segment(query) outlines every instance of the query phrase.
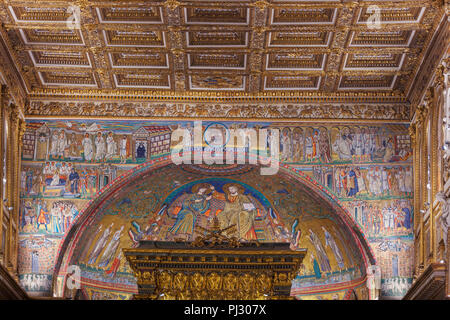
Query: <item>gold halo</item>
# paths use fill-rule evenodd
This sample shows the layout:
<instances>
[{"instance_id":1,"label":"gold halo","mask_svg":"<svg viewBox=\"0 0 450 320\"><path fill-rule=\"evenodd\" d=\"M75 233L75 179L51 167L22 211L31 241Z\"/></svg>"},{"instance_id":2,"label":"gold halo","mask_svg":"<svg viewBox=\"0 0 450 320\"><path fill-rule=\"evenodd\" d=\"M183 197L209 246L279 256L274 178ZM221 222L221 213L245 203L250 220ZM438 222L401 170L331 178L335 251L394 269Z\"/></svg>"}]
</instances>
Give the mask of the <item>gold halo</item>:
<instances>
[{"instance_id":1,"label":"gold halo","mask_svg":"<svg viewBox=\"0 0 450 320\"><path fill-rule=\"evenodd\" d=\"M295 127L293 130L294 133L298 133L303 134L303 129L298 127Z\"/></svg>"},{"instance_id":2,"label":"gold halo","mask_svg":"<svg viewBox=\"0 0 450 320\"><path fill-rule=\"evenodd\" d=\"M206 190L211 189L211 185L208 183L199 183L195 185L191 188L192 193L197 193L200 188L204 188L208 189Z\"/></svg>"},{"instance_id":3,"label":"gold halo","mask_svg":"<svg viewBox=\"0 0 450 320\"><path fill-rule=\"evenodd\" d=\"M245 188L241 185L237 183L228 183L224 185L222 189L227 194L231 193L229 191L229 187L234 186L238 189L238 193L243 194L244 194L245 190Z\"/></svg>"}]
</instances>

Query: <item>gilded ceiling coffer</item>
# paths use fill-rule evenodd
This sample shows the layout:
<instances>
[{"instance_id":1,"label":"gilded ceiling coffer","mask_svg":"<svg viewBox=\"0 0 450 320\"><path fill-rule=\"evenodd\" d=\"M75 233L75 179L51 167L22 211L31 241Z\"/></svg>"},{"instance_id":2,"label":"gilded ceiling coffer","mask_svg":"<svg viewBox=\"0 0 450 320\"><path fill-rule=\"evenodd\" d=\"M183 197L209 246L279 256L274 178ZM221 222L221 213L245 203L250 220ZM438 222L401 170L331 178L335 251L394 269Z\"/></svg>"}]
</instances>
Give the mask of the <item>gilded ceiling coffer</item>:
<instances>
[{"instance_id":1,"label":"gilded ceiling coffer","mask_svg":"<svg viewBox=\"0 0 450 320\"><path fill-rule=\"evenodd\" d=\"M295 276L306 253L306 249L292 251L289 247L289 243L242 243L237 247L212 246L198 247L186 242L141 241L138 248L123 250L126 257L137 279L138 289L138 294L134 295L134 299L220 300L290 299L291 282Z\"/></svg>"}]
</instances>

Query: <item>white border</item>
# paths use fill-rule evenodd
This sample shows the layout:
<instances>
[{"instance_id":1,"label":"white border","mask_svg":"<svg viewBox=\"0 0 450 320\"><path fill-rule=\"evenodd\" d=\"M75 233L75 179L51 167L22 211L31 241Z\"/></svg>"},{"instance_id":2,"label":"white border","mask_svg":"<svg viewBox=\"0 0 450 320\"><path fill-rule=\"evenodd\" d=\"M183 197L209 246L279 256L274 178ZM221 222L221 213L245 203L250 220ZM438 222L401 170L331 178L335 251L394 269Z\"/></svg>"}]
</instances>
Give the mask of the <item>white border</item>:
<instances>
[{"instance_id":1,"label":"white border","mask_svg":"<svg viewBox=\"0 0 450 320\"><path fill-rule=\"evenodd\" d=\"M38 42L29 42L26 37L26 36L22 28L18 29L21 36L25 44L44 45L48 45L50 46L55 45L74 46L86 46L83 35L80 29L65 29L68 30L74 30L80 37L82 41L82 43L74 43L60 42L56 43ZM41 30L48 30L50 29L44 28ZM40 30L38 29L29 29L32 30Z\"/></svg>"},{"instance_id":2,"label":"white border","mask_svg":"<svg viewBox=\"0 0 450 320\"><path fill-rule=\"evenodd\" d=\"M112 68L135 69L137 68L142 69L169 69L169 57L167 53L165 55L166 57L166 65L164 66L148 66L140 65L122 66L114 65L112 57L112 52L108 52L108 57L110 64ZM122 53L120 52L113 52L116 53ZM164 55L164 53L159 53L163 55ZM145 52L142 54L146 54Z\"/></svg>"},{"instance_id":3,"label":"white border","mask_svg":"<svg viewBox=\"0 0 450 320\"><path fill-rule=\"evenodd\" d=\"M63 20L24 20L18 19L12 6L10 5L9 4L8 8L15 21L15 22L26 23L53 23L58 24L63 23L63 24L67 23L67 19ZM18 4L16 5L24 8L26 8L26 6ZM59 8L61 8L63 9L67 7L63 6ZM39 2L39 0L38 1L35 2Z\"/></svg>"},{"instance_id":4,"label":"white border","mask_svg":"<svg viewBox=\"0 0 450 320\"><path fill-rule=\"evenodd\" d=\"M345 75L340 77L338 88L338 91L345 91L352 90L356 91L367 90L392 90L395 84L398 77L397 75L394 75L391 85L388 87L349 87L343 88L341 87L342 79Z\"/></svg>"},{"instance_id":5,"label":"white border","mask_svg":"<svg viewBox=\"0 0 450 320\"><path fill-rule=\"evenodd\" d=\"M402 56L400 60L399 65L398 67L364 67L358 68L346 67L349 53L347 53L346 52L343 66L343 70L364 70L371 69L384 70L395 71L399 71L402 69L404 61L406 57L406 53L401 54Z\"/></svg>"},{"instance_id":6,"label":"white border","mask_svg":"<svg viewBox=\"0 0 450 320\"><path fill-rule=\"evenodd\" d=\"M35 67L69 67L88 68L92 68L92 66L90 56L87 52L80 52L86 56L89 63L89 65L83 65L63 64L47 64L37 63L35 60L33 53L34 52L40 51L41 52L45 52L45 50L28 50L28 52ZM76 51L74 52L78 52L80 51ZM50 52L52 51L47 51Z\"/></svg>"},{"instance_id":7,"label":"white border","mask_svg":"<svg viewBox=\"0 0 450 320\"><path fill-rule=\"evenodd\" d=\"M246 21L244 22L226 22L218 20L219 21L209 22L189 22L187 19L187 7L184 7L184 20L185 24L190 25L248 25L249 23L250 11L248 7L245 7L246 11ZM236 7L239 8L240 10L240 7ZM229 1L231 0L226 0Z\"/></svg>"},{"instance_id":8,"label":"white border","mask_svg":"<svg viewBox=\"0 0 450 320\"><path fill-rule=\"evenodd\" d=\"M201 48L209 47L213 47L230 48L234 48L241 47L239 48L247 47L248 45L248 38L249 32L247 31L229 31L232 32L244 32L245 34L245 44L241 45L213 45L209 44L201 45L191 45L189 41L189 33L192 32L199 32L197 31L187 31L185 32L186 36L186 41L188 49L189 48L203 47ZM216 32L221 32L219 31L213 31Z\"/></svg>"},{"instance_id":9,"label":"white border","mask_svg":"<svg viewBox=\"0 0 450 320\"><path fill-rule=\"evenodd\" d=\"M124 21L126 20L112 21L104 21L99 7L95 7L96 11L99 21L99 23L106 24L127 24L131 23L142 24L164 24L164 19L162 9L162 7L151 7L159 9L160 15L161 20L156 22L152 21L138 21L130 20ZM132 8L138 8L140 7L136 6ZM111 7L105 7L108 8L113 8Z\"/></svg>"},{"instance_id":10,"label":"white border","mask_svg":"<svg viewBox=\"0 0 450 320\"><path fill-rule=\"evenodd\" d=\"M409 20L391 21L381 21L381 24L399 24L416 23L420 23L420 21L421 21L426 9L426 7L422 7L420 12L416 20ZM363 11L362 9L364 8L360 8L356 24L359 25L368 23L366 22L368 21L361 21L361 16Z\"/></svg>"},{"instance_id":11,"label":"white border","mask_svg":"<svg viewBox=\"0 0 450 320\"><path fill-rule=\"evenodd\" d=\"M327 61L328 55L329 54L321 54L323 57L322 66L319 68L269 68L268 64L269 62L269 55L272 53L268 53L265 55L266 63L266 70L282 70L280 71L286 70L290 70L309 71L323 71L325 66L325 62ZM319 55L317 54L311 54L314 55ZM309 53L304 53L307 54Z\"/></svg>"},{"instance_id":12,"label":"white border","mask_svg":"<svg viewBox=\"0 0 450 320\"><path fill-rule=\"evenodd\" d=\"M271 43L272 37L272 33L274 32L269 32L268 43L268 47L274 47L272 48L281 47L291 47L295 48L310 47L329 47L331 42L332 36L335 33L332 31L325 31L327 34L328 40L327 38L326 44L318 45L317 44L305 45L306 44L298 45L289 44L283 45L280 44L276 45L272 45ZM295 31L275 31L279 33L282 32L291 33L295 33ZM321 32L319 31L311 31L311 33L317 32Z\"/></svg>"},{"instance_id":13,"label":"white border","mask_svg":"<svg viewBox=\"0 0 450 320\"><path fill-rule=\"evenodd\" d=\"M74 87L78 86L87 87L94 87L98 88L98 84L95 76L94 73L90 72L93 76L93 77L95 84L79 84L61 83L53 83L45 82L42 76L42 72L38 70L38 74L42 84L44 85L51 86L67 86ZM46 72L45 70L44 72ZM62 72L64 72L63 70Z\"/></svg>"},{"instance_id":14,"label":"white border","mask_svg":"<svg viewBox=\"0 0 450 320\"><path fill-rule=\"evenodd\" d=\"M123 44L117 45L110 44L107 38L105 30L102 30L102 34L103 34L106 47L139 47L158 48L165 48L166 46L166 39L165 32L163 31L161 31L163 43L162 45L127 45Z\"/></svg>"},{"instance_id":15,"label":"white border","mask_svg":"<svg viewBox=\"0 0 450 320\"><path fill-rule=\"evenodd\" d=\"M188 53L188 67L191 69L215 69L234 70L245 70L247 65L247 54L245 53L235 53L238 54L243 54L244 56L244 66L242 67L230 67L210 66L192 66L191 61L191 53ZM206 53L203 54L216 54L214 52L208 53L210 52ZM194 53L197 54L201 54L203 53ZM231 52L234 53L236 52ZM217 53L220 54L222 53Z\"/></svg>"},{"instance_id":16,"label":"white border","mask_svg":"<svg viewBox=\"0 0 450 320\"><path fill-rule=\"evenodd\" d=\"M236 88L212 88L198 87L194 87L192 84L192 75L189 75L189 88L192 90L198 90L217 91L241 91L245 90L246 82L246 76L241 76L243 79L242 83L242 87Z\"/></svg>"},{"instance_id":17,"label":"white border","mask_svg":"<svg viewBox=\"0 0 450 320\"><path fill-rule=\"evenodd\" d=\"M318 82L316 87L306 87L308 88L300 87L290 87L286 88L282 87L278 88L271 88L266 86L267 82L267 76L265 76L264 79L264 90L278 91L283 90L298 90L302 91L313 90L319 90L320 86L322 82L322 76L319 76Z\"/></svg>"},{"instance_id":18,"label":"white border","mask_svg":"<svg viewBox=\"0 0 450 320\"><path fill-rule=\"evenodd\" d=\"M409 48L413 38L416 32L416 30L399 30L402 31L406 31L411 32L409 39L408 39L406 44L381 44L371 45L365 44L357 45L353 44L353 40L355 35L355 31L352 31L351 34L349 45L349 47L369 47L373 48L382 47L396 47Z\"/></svg>"},{"instance_id":19,"label":"white border","mask_svg":"<svg viewBox=\"0 0 450 320\"><path fill-rule=\"evenodd\" d=\"M334 8L333 17L332 16L332 21L328 22L301 22L303 21L297 22L278 22L274 23L273 21L274 17L274 13L275 9L271 9L270 18L270 24L275 26L280 25L334 25L336 21L337 17L337 8ZM327 9L325 8L318 8L321 9ZM310 8L313 9L315 8Z\"/></svg>"},{"instance_id":20,"label":"white border","mask_svg":"<svg viewBox=\"0 0 450 320\"><path fill-rule=\"evenodd\" d=\"M139 85L119 85L117 81L117 74L114 73L113 75L114 81L115 86L118 88L151 88L166 89L170 89L170 80L171 82L170 74L168 74L168 86L157 86Z\"/></svg>"}]
</instances>

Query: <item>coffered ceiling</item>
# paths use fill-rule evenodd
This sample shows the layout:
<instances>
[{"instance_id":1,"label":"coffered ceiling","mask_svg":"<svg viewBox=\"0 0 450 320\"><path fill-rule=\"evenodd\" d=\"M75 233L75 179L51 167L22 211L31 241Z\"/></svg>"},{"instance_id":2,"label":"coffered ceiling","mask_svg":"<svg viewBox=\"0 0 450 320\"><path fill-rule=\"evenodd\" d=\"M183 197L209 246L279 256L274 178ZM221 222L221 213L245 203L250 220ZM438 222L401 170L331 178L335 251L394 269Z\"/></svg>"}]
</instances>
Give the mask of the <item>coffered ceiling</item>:
<instances>
[{"instance_id":1,"label":"coffered ceiling","mask_svg":"<svg viewBox=\"0 0 450 320\"><path fill-rule=\"evenodd\" d=\"M111 96L118 95L139 95L180 96L184 95L213 96L306 96L369 97L377 102L405 102L433 36L442 21L442 1L430 0L389 1L375 0L358 1L332 0L306 0L228 1L200 0L107 1L5 0L0 2L1 31L4 42L30 96L35 97L77 94ZM381 23L380 28L373 24L373 4L380 9ZM79 9L81 24L75 17Z\"/></svg>"}]
</instances>

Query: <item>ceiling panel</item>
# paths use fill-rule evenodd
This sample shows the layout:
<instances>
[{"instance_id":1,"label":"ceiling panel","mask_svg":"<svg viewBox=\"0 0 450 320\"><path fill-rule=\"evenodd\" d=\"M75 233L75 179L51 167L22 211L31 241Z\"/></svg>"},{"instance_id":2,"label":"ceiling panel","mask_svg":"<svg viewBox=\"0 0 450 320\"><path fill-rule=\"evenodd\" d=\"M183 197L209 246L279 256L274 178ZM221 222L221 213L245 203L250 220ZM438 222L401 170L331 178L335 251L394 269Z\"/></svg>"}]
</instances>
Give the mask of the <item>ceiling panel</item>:
<instances>
[{"instance_id":1,"label":"ceiling panel","mask_svg":"<svg viewBox=\"0 0 450 320\"><path fill-rule=\"evenodd\" d=\"M183 92L192 91L243 92L250 94L284 92L288 94L295 93L330 94L342 92L392 92L402 97L408 92L425 51L438 24L437 8L432 0L416 1L358 1L314 0L306 1L273 0L223 1L206 0L178 1L174 0L145 2L141 1L45 1L11 0L0 2L0 12L8 38L9 48L30 91L49 88L76 87L82 89L89 87L105 90L141 88ZM378 6L381 23L380 28L372 26L374 5Z\"/></svg>"}]
</instances>

